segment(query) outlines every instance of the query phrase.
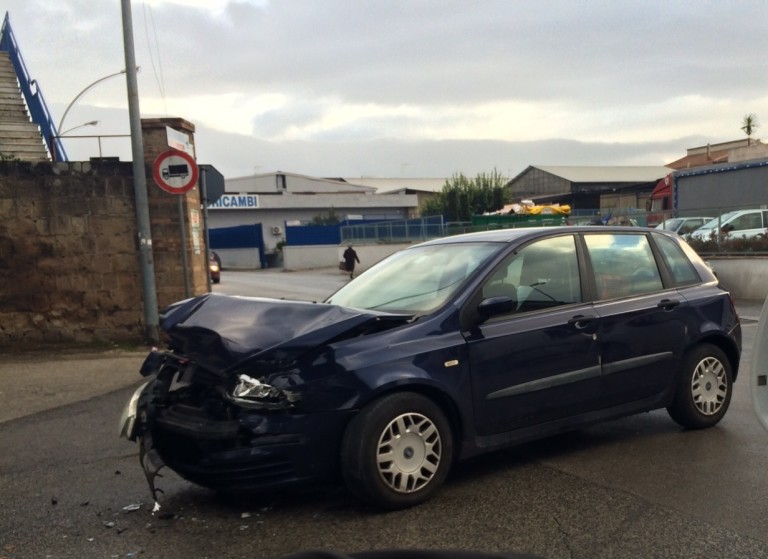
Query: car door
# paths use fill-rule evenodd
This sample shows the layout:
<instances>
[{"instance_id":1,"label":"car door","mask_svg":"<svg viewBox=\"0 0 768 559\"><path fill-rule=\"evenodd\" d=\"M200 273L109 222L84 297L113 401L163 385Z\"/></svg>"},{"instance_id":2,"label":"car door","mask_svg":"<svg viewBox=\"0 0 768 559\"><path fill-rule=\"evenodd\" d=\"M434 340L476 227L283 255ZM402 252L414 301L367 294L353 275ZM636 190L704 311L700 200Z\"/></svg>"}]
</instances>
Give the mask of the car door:
<instances>
[{"instance_id":1,"label":"car door","mask_svg":"<svg viewBox=\"0 0 768 559\"><path fill-rule=\"evenodd\" d=\"M600 345L602 373L602 405L608 407L659 396L672 385L684 350L686 337L685 300L672 285L665 288L660 269L649 236L643 233L616 232L584 233L583 237L594 278L595 299L594 312L599 318L597 335Z\"/></svg>"},{"instance_id":2,"label":"car door","mask_svg":"<svg viewBox=\"0 0 768 559\"><path fill-rule=\"evenodd\" d=\"M594 313L590 304L583 302L578 251L574 236L569 234L536 241L509 255L488 277L481 288L482 294L476 300L507 296L515 300L514 310L475 325L464 333L468 346L476 432L481 435L492 435L573 415L592 408L596 404L600 391L599 353L595 340Z\"/></svg>"}]
</instances>

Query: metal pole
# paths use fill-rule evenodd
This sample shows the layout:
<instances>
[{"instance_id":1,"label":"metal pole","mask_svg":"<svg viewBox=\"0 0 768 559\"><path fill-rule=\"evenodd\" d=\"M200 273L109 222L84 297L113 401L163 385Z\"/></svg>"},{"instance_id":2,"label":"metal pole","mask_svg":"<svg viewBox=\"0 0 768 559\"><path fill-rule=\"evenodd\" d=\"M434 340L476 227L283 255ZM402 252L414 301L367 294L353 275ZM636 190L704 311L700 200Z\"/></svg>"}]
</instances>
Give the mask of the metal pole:
<instances>
[{"instance_id":1,"label":"metal pole","mask_svg":"<svg viewBox=\"0 0 768 559\"><path fill-rule=\"evenodd\" d=\"M209 268L210 266L210 245L208 225L208 207L207 178L207 170L205 166L201 166L200 171L200 186L202 202L203 225L205 244L205 268L207 280L207 286L208 292L212 292L211 276Z\"/></svg>"},{"instance_id":2,"label":"metal pole","mask_svg":"<svg viewBox=\"0 0 768 559\"><path fill-rule=\"evenodd\" d=\"M184 195L177 194L180 231L180 239L182 259L182 264L185 298L190 298L190 293L189 268L189 264L187 252L187 243L184 206L183 199Z\"/></svg>"},{"instance_id":3,"label":"metal pole","mask_svg":"<svg viewBox=\"0 0 768 559\"><path fill-rule=\"evenodd\" d=\"M138 233L138 241L140 254L146 335L151 343L159 343L159 318L152 247L143 142L141 126L133 35L131 7L131 0L121 0L124 45L126 66L126 77L132 147L133 170Z\"/></svg>"}]
</instances>

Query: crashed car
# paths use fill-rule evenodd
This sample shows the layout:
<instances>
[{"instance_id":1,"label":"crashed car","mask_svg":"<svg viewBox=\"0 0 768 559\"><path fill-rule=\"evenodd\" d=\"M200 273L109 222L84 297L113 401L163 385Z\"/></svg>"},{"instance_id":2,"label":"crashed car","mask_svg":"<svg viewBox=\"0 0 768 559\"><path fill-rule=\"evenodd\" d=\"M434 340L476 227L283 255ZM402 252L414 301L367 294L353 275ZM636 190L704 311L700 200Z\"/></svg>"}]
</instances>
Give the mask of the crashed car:
<instances>
[{"instance_id":1,"label":"crashed car","mask_svg":"<svg viewBox=\"0 0 768 559\"><path fill-rule=\"evenodd\" d=\"M697 429L717 425L728 409L740 359L742 330L731 298L700 258L675 234L659 230L605 226L514 229L455 236L422 243L388 257L320 303L313 303L208 294L173 305L162 313L161 326L169 340L167 349L151 351L140 371L149 381L137 390L126 407L121 424L122 436L140 443L140 457L153 493L156 473L166 465L191 482L226 493L271 490L287 485L342 478L353 493L381 508L397 509L419 504L437 492L455 460L600 421L661 408L683 427Z\"/></svg>"}]
</instances>

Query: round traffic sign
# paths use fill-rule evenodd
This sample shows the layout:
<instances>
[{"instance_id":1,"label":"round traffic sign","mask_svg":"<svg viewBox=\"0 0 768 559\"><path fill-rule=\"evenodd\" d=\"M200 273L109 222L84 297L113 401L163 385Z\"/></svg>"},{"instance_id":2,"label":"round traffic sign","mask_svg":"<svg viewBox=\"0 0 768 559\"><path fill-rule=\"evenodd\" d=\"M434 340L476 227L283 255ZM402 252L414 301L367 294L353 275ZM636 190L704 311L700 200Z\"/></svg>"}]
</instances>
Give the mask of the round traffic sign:
<instances>
[{"instance_id":1,"label":"round traffic sign","mask_svg":"<svg viewBox=\"0 0 768 559\"><path fill-rule=\"evenodd\" d=\"M160 188L172 194L182 194L192 189L197 182L199 174L198 166L192 156L182 151L171 149L159 154L153 163L153 176L156 183Z\"/></svg>"}]
</instances>

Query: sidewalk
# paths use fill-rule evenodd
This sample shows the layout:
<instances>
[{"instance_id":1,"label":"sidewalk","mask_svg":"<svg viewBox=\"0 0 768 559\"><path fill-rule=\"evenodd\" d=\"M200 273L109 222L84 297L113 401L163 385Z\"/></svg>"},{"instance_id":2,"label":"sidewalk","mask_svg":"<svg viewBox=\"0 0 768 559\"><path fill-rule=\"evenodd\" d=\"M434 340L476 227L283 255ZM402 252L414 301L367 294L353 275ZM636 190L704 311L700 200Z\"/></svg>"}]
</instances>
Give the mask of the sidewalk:
<instances>
[{"instance_id":1,"label":"sidewalk","mask_svg":"<svg viewBox=\"0 0 768 559\"><path fill-rule=\"evenodd\" d=\"M0 423L82 401L139 383L142 378L138 372L147 352L114 350L98 352L64 354L42 349L36 352L0 356Z\"/></svg>"}]
</instances>

